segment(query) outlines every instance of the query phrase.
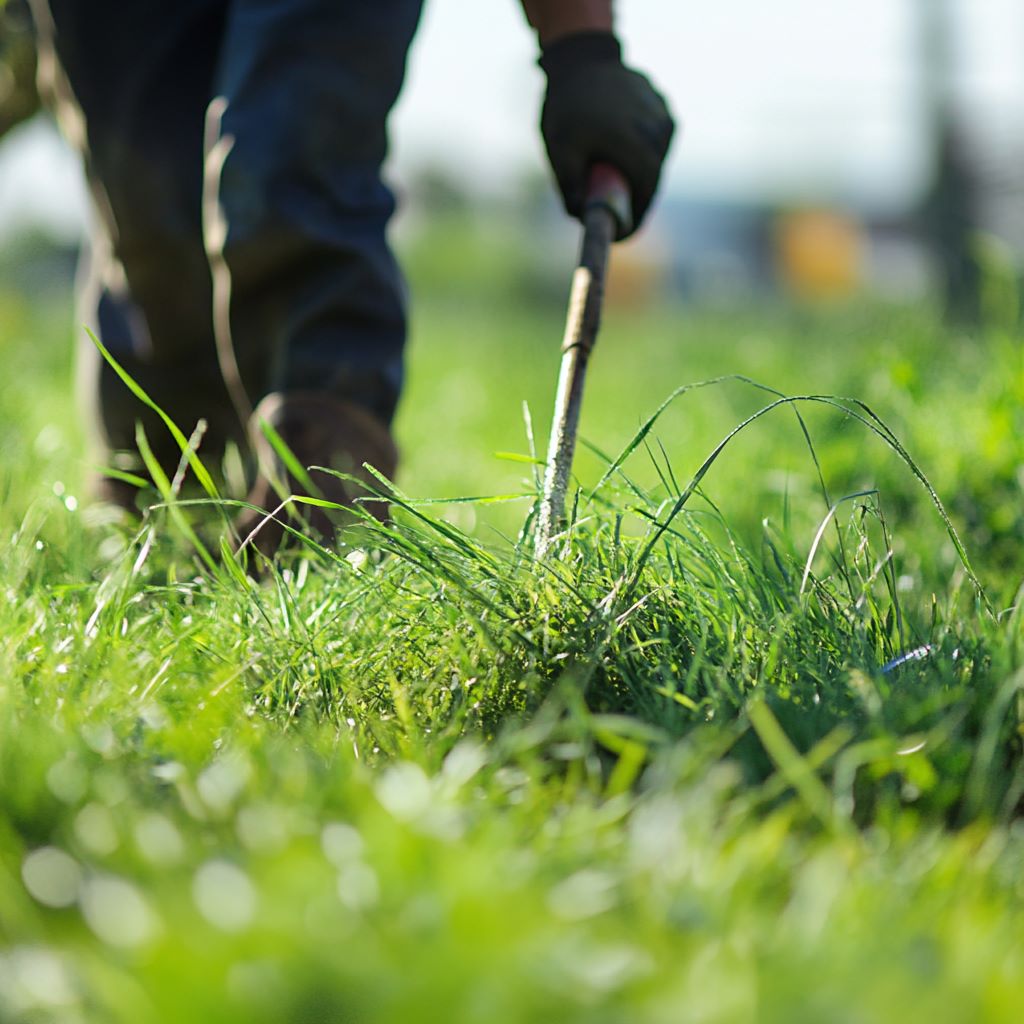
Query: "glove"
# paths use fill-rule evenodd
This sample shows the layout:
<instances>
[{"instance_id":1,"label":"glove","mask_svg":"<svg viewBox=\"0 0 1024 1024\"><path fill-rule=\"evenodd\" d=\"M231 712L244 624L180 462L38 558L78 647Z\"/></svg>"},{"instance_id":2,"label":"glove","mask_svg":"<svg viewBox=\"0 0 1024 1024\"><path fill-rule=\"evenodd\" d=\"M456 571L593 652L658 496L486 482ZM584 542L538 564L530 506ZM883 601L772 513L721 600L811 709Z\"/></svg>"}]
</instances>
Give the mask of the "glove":
<instances>
[{"instance_id":1,"label":"glove","mask_svg":"<svg viewBox=\"0 0 1024 1024\"><path fill-rule=\"evenodd\" d=\"M633 207L633 226L618 237L625 238L640 225L655 193L662 167L675 127L665 101L645 76L622 65L620 44L612 32L590 31L565 36L544 47L539 63L547 77L547 89L541 117L541 129L550 162L569 215L582 218L589 168L600 160L615 166L629 182Z\"/></svg>"}]
</instances>

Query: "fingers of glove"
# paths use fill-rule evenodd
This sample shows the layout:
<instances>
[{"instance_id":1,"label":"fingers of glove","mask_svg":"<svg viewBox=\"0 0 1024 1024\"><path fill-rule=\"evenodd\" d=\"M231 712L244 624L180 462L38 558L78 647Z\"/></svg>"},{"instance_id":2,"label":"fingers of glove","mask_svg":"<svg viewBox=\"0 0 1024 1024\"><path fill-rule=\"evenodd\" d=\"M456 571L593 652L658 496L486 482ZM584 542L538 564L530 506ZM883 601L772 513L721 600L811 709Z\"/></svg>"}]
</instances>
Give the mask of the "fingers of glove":
<instances>
[{"instance_id":1,"label":"fingers of glove","mask_svg":"<svg viewBox=\"0 0 1024 1024\"><path fill-rule=\"evenodd\" d=\"M652 199L658 184L662 162L671 133L652 132L647 123L636 121L625 123L612 135L600 125L591 126L581 125L571 133L562 133L553 128L548 134L548 152L567 212L576 217L582 217L590 168L597 162L607 162L616 167L629 183L635 224L639 224ZM578 144L581 137L589 141L584 145Z\"/></svg>"},{"instance_id":2,"label":"fingers of glove","mask_svg":"<svg viewBox=\"0 0 1024 1024\"><path fill-rule=\"evenodd\" d=\"M549 157L568 213L581 217L589 168L597 161L608 161L618 168L629 181L633 198L635 227L639 225L654 195L675 126L665 102L644 75L612 62L604 61L569 73L550 76L542 117L542 130Z\"/></svg>"},{"instance_id":3,"label":"fingers of glove","mask_svg":"<svg viewBox=\"0 0 1024 1024\"><path fill-rule=\"evenodd\" d=\"M605 132L592 134L590 143L584 146L578 145L579 133L565 137L553 130L549 135L547 146L550 162L553 167L566 210L572 217L582 217L590 168L597 162L607 162L616 167L629 182L634 219L633 230L639 227L657 190L664 156L671 138L671 132L653 132L644 124L633 124L611 137Z\"/></svg>"}]
</instances>

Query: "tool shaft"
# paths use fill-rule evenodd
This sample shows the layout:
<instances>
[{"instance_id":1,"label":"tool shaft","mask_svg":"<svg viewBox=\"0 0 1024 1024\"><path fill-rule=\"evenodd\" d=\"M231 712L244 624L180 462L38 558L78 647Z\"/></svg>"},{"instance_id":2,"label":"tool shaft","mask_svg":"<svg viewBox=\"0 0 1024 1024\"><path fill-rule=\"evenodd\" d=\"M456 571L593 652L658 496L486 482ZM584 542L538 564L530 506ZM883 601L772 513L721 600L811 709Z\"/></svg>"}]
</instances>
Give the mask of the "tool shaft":
<instances>
[{"instance_id":1,"label":"tool shaft","mask_svg":"<svg viewBox=\"0 0 1024 1024\"><path fill-rule=\"evenodd\" d=\"M584 214L584 230L579 261L574 274L562 347L562 357L546 466L543 493L538 519L536 553L541 559L547 554L554 538L563 527L565 502L575 447L587 364L599 330L609 247L623 224L623 195L628 210L628 194L616 171L599 167L592 177L590 195Z\"/></svg>"}]
</instances>

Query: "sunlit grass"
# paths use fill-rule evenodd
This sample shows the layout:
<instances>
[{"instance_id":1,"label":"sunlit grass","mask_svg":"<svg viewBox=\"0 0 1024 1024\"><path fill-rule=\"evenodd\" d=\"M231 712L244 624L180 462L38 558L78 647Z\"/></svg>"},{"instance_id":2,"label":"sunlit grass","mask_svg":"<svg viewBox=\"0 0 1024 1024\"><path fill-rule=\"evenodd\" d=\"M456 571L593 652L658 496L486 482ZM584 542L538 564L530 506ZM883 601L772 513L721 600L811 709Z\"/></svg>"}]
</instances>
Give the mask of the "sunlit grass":
<instances>
[{"instance_id":1,"label":"sunlit grass","mask_svg":"<svg viewBox=\"0 0 1024 1024\"><path fill-rule=\"evenodd\" d=\"M493 453L530 454L521 403L529 402L537 434L546 430L561 313L556 303L428 295L421 303L399 433L405 452L392 526L367 526L332 555L296 552L253 583L223 554L204 564L180 518L215 536L220 520L203 506L154 507L140 526L109 522L76 501L87 468L69 402L65 352L55 320L12 301L0 306L10 373L0 389L4 501L0 518L0 1019L18 1021L544 1020L1017 1021L1024 992L1022 670L1021 613L1019 344L1009 332L958 340L915 311L681 313L675 309L611 310L592 368L572 524L553 561L534 562L529 529L535 466ZM779 407L740 433L687 491L715 444L770 398L737 381L682 394L640 438L642 423L677 385L738 372L789 394L850 394L877 411L938 494L993 607L975 589L939 510L903 457L844 410L818 403ZM436 499L524 493L525 500L456 502Z\"/></svg>"}]
</instances>

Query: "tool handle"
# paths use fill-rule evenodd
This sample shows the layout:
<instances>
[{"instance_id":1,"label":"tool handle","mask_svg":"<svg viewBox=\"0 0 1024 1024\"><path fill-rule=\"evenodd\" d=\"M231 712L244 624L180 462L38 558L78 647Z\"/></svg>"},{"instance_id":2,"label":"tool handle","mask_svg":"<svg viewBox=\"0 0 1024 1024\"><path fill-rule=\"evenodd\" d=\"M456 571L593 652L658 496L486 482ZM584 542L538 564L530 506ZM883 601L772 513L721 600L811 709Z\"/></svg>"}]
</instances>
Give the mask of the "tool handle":
<instances>
[{"instance_id":1,"label":"tool handle","mask_svg":"<svg viewBox=\"0 0 1024 1024\"><path fill-rule=\"evenodd\" d=\"M565 501L574 453L587 363L599 329L609 248L613 240L630 230L632 220L630 194L627 183L614 167L600 163L592 167L584 209L584 230L580 256L573 280L562 348L562 359L547 458L543 493L538 516L536 551L539 558L546 557L555 535L563 526Z\"/></svg>"},{"instance_id":2,"label":"tool handle","mask_svg":"<svg viewBox=\"0 0 1024 1024\"><path fill-rule=\"evenodd\" d=\"M621 238L632 230L633 220L631 194L629 186L623 175L613 165L603 162L592 165L584 205L585 215L592 210L599 208L608 209L615 219L616 225L615 239Z\"/></svg>"},{"instance_id":3,"label":"tool handle","mask_svg":"<svg viewBox=\"0 0 1024 1024\"><path fill-rule=\"evenodd\" d=\"M591 168L583 214L583 235L579 259L573 282L562 349L564 353L574 347L587 355L595 344L600 321L609 248L612 242L630 229L632 223L631 202L629 186L619 171L608 163L597 163Z\"/></svg>"}]
</instances>

